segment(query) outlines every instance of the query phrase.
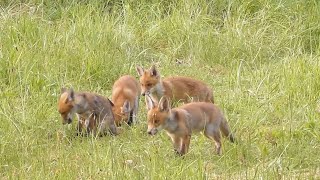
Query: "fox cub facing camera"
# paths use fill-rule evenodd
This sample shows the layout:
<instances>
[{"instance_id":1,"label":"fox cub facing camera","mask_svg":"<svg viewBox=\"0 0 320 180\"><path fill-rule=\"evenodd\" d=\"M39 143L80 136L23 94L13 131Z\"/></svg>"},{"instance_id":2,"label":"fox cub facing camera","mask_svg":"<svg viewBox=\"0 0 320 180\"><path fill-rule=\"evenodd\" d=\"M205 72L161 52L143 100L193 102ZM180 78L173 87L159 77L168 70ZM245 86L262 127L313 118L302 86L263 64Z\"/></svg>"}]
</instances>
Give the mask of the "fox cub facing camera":
<instances>
[{"instance_id":1,"label":"fox cub facing camera","mask_svg":"<svg viewBox=\"0 0 320 180\"><path fill-rule=\"evenodd\" d=\"M159 72L154 65L150 69L146 70L141 67L135 67L140 77L141 93L143 96L147 96L151 97L154 102L158 102L163 95L174 101L189 102L193 101L194 102L209 102L214 103L213 93L210 87L203 82L199 80L188 77L178 76L169 77L161 80Z\"/></svg>"},{"instance_id":2,"label":"fox cub facing camera","mask_svg":"<svg viewBox=\"0 0 320 180\"><path fill-rule=\"evenodd\" d=\"M147 98L147 103L148 111L147 115L148 123L148 134L153 135L157 134L163 128L171 138L173 143L174 149L178 154L183 155L187 153L188 151L192 132L196 132L203 131L205 136L210 139L215 141L216 149L218 154L221 155L221 139L220 130L224 136L228 137L231 142L234 142L234 137L230 130L228 123L224 117L221 111L215 104L204 102L194 102L183 105L177 108L171 109L169 101L166 97L162 97L158 105L153 102L151 98Z\"/></svg>"}]
</instances>

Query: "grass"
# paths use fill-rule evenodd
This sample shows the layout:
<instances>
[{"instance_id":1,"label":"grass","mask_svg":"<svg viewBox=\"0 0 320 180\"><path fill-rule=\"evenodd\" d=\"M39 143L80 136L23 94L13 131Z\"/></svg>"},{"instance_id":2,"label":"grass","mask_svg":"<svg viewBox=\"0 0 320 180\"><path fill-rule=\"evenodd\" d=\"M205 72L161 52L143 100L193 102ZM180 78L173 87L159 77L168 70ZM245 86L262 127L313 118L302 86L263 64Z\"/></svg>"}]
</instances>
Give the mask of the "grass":
<instances>
[{"instance_id":1,"label":"grass","mask_svg":"<svg viewBox=\"0 0 320 180\"><path fill-rule=\"evenodd\" d=\"M198 0L193 2L187 1L87 1L67 0L51 1L27 0L22 2L1 0L0 23L0 174L1 179L126 179L259 179L319 179L320 149L319 101L320 93L320 4L316 1L269 1L265 0L253 1L212 1ZM74 137L75 122L70 126L62 126L57 109L57 101L61 87L72 87L76 90L85 90L95 92L110 97L113 82L122 75L130 74L136 77L135 65L149 67L155 63L163 77L174 75L184 75L203 80L213 88L216 102L224 111L239 143L233 144L224 139L222 156L216 156L213 144L202 135L192 135L190 151L183 159L174 155L169 137L163 132L154 137L149 137L146 132L146 111L142 99L139 117L140 123L133 127L124 127L124 133L116 137L109 136L96 139L91 137Z\"/></svg>"}]
</instances>

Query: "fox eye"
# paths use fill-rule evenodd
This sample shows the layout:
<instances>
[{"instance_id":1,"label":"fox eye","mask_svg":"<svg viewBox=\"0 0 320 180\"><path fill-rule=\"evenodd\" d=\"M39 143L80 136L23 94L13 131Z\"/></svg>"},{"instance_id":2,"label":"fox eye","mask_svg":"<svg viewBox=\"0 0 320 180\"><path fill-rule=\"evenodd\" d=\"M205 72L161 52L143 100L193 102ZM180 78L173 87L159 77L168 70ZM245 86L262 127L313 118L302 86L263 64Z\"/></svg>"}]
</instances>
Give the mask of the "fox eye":
<instances>
[{"instance_id":1,"label":"fox eye","mask_svg":"<svg viewBox=\"0 0 320 180\"><path fill-rule=\"evenodd\" d=\"M148 83L147 86L150 87L151 85L152 84Z\"/></svg>"}]
</instances>

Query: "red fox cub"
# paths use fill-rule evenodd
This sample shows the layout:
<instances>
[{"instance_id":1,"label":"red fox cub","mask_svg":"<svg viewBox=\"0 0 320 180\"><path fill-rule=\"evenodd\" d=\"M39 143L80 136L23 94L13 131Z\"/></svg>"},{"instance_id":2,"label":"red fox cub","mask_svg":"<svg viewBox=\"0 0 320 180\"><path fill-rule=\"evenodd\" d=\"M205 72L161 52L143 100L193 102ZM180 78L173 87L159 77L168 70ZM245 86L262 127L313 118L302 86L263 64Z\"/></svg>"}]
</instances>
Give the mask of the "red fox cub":
<instances>
[{"instance_id":1,"label":"red fox cub","mask_svg":"<svg viewBox=\"0 0 320 180\"><path fill-rule=\"evenodd\" d=\"M211 89L203 82L199 80L193 79L188 77L184 77L178 76L165 78L162 82L159 71L153 66L149 70L145 70L141 67L137 66L136 69L140 77L140 81L142 93L143 96L147 95L151 97L154 102L158 102L162 96L166 96L172 100L186 102L194 101L205 102L209 102L214 103L213 93Z\"/></svg>"},{"instance_id":2,"label":"red fox cub","mask_svg":"<svg viewBox=\"0 0 320 180\"><path fill-rule=\"evenodd\" d=\"M221 155L221 138L220 129L224 136L228 137L231 142L234 142L234 137L230 130L229 126L222 113L217 106L211 103L203 102L194 102L183 105L177 108L171 109L168 99L165 96L160 99L160 101L157 107L150 97L146 97L147 102L148 112L147 116L148 122L148 127L147 134L154 135L162 129L164 129L171 138L173 143L174 149L178 154L183 155L187 153L188 151L191 135L192 132L196 132L203 131L205 136L215 141L216 149L218 154Z\"/></svg>"},{"instance_id":3,"label":"red fox cub","mask_svg":"<svg viewBox=\"0 0 320 180\"><path fill-rule=\"evenodd\" d=\"M68 90L62 87L60 98L58 104L58 110L61 115L63 124L71 124L74 114L78 115L78 120L77 133L80 133L84 127L88 133L93 133L93 135L99 134L101 135L106 133L106 130L109 130L112 134L116 135L118 134L117 129L115 125L112 110L113 103L110 100L100 95L92 93L87 92L75 93L72 88Z\"/></svg>"},{"instance_id":4,"label":"red fox cub","mask_svg":"<svg viewBox=\"0 0 320 180\"><path fill-rule=\"evenodd\" d=\"M115 118L115 122L117 126L120 126L123 121L130 125L135 122L138 110L139 103L139 99L141 92L139 83L134 77L127 75L120 77L114 84L112 90L112 101L114 105L112 108L113 113Z\"/></svg>"}]
</instances>

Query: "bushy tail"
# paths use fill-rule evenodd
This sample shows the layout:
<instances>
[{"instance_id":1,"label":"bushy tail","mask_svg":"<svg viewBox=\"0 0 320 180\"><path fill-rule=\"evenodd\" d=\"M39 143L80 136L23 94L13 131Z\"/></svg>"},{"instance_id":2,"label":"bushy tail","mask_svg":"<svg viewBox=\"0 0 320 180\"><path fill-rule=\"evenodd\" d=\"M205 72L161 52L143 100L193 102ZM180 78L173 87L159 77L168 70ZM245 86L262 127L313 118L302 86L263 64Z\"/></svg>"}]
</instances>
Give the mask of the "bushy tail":
<instances>
[{"instance_id":1,"label":"bushy tail","mask_svg":"<svg viewBox=\"0 0 320 180\"><path fill-rule=\"evenodd\" d=\"M235 142L235 139L232 133L231 132L230 128L228 124L228 123L225 118L224 119L223 117L220 125L220 129L223 135L227 137L231 142Z\"/></svg>"}]
</instances>

